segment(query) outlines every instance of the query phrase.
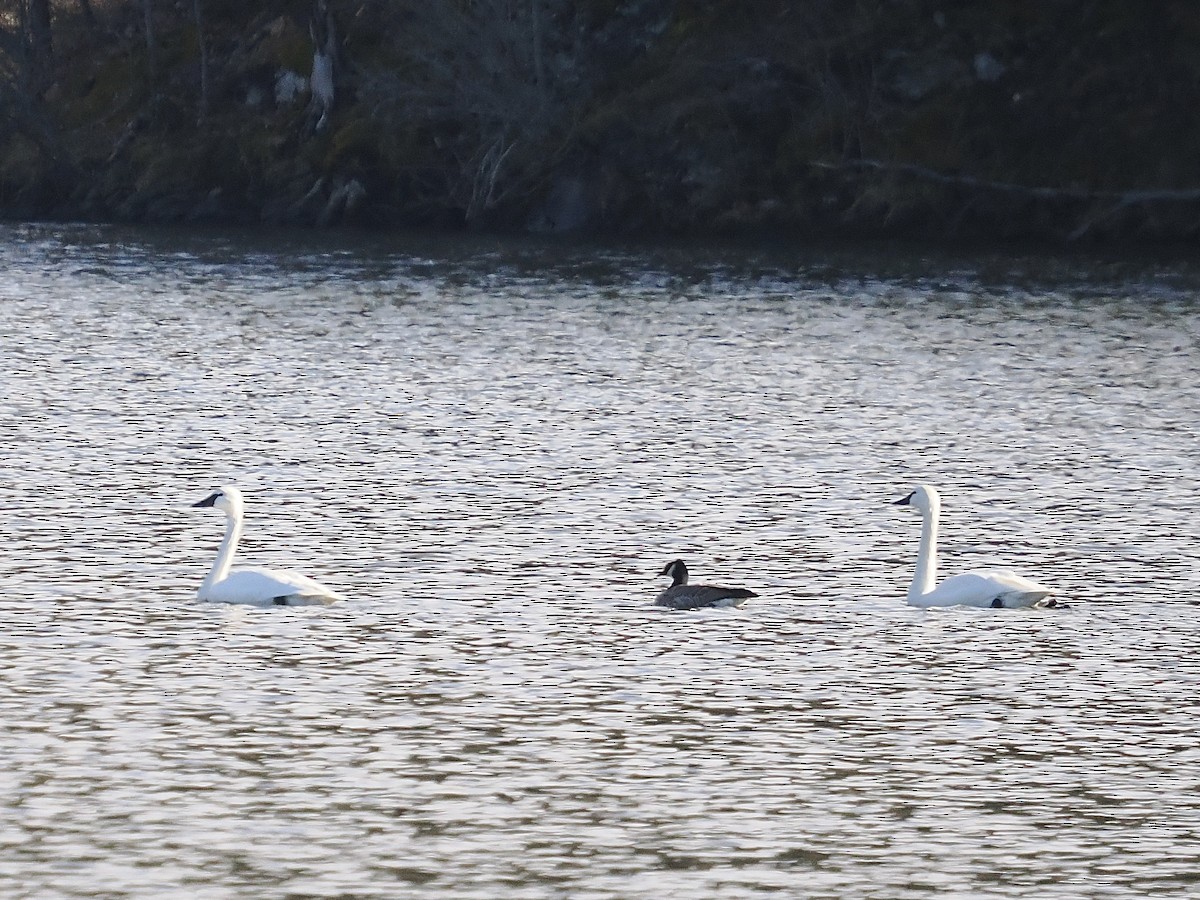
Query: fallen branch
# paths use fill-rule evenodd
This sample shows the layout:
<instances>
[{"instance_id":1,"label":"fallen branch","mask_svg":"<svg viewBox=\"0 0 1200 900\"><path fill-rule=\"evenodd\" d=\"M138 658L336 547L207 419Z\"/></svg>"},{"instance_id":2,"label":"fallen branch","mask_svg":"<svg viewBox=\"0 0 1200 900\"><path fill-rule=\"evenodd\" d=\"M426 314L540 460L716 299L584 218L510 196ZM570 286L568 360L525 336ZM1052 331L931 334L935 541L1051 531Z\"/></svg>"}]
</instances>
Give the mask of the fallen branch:
<instances>
[{"instance_id":1,"label":"fallen branch","mask_svg":"<svg viewBox=\"0 0 1200 900\"><path fill-rule=\"evenodd\" d=\"M841 163L815 162L811 164L813 168L835 171L857 169L904 175L936 183L1044 199L1066 199L1082 201L1110 201L1122 206L1140 203L1165 202L1200 202L1200 189L1160 189L1121 191L1090 190L1078 188L1060 188L1041 186L1030 186L963 175L952 174L912 164L868 160L849 160Z\"/></svg>"},{"instance_id":2,"label":"fallen branch","mask_svg":"<svg viewBox=\"0 0 1200 900\"><path fill-rule=\"evenodd\" d=\"M967 188L980 192L992 192L1042 200L1068 200L1080 203L1104 203L1104 209L1091 215L1084 215L1078 225L1067 234L1067 241L1075 241L1085 236L1095 225L1111 218L1124 209L1134 205L1164 203L1200 203L1200 189L1158 189L1119 191L1032 186L948 173L909 163L893 163L869 160L851 160L840 163L815 162L811 164L813 168L829 171L864 170L881 173L902 175L937 184Z\"/></svg>"}]
</instances>

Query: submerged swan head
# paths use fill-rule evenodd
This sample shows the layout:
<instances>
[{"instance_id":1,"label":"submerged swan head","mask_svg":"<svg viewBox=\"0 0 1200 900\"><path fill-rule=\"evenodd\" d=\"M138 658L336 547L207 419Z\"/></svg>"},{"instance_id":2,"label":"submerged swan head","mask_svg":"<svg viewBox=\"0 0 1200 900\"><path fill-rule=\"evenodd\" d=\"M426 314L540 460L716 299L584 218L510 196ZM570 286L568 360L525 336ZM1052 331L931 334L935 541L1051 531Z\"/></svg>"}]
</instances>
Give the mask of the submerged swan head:
<instances>
[{"instance_id":1,"label":"submerged swan head","mask_svg":"<svg viewBox=\"0 0 1200 900\"><path fill-rule=\"evenodd\" d=\"M918 484L914 490L905 497L893 503L899 505L911 506L923 512L940 508L940 499L937 490L930 485Z\"/></svg>"},{"instance_id":2,"label":"submerged swan head","mask_svg":"<svg viewBox=\"0 0 1200 900\"><path fill-rule=\"evenodd\" d=\"M243 502L241 492L234 486L222 486L221 488L202 500L191 505L195 507L211 507L219 509L232 516L240 517L243 510Z\"/></svg>"}]
</instances>

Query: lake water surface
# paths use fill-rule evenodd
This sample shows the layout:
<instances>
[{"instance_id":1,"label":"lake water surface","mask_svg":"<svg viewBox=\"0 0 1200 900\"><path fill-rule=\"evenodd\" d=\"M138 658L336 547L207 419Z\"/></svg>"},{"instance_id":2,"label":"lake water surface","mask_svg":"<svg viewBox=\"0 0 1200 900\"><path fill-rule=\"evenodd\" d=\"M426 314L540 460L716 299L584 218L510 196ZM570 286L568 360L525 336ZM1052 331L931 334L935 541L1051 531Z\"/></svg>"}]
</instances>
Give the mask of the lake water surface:
<instances>
[{"instance_id":1,"label":"lake water surface","mask_svg":"<svg viewBox=\"0 0 1200 900\"><path fill-rule=\"evenodd\" d=\"M283 898L1195 897L1200 890L1200 530L1196 513L1200 374L1200 275L1188 266L991 256L932 257L898 247L851 251L735 247L622 249L442 238L170 233L101 227L0 228L0 516L6 548L0 560L0 895L9 898ZM922 480L943 490L943 571L1002 564L1062 590L1070 609L914 611L902 599L915 562L919 520L893 503ZM352 599L334 607L257 609L198 603L194 594L216 551L224 519L190 505L224 482L242 487L249 512L240 560L303 569ZM696 580L745 585L762 595L742 609L673 613L652 606L665 562L686 558Z\"/></svg>"}]
</instances>

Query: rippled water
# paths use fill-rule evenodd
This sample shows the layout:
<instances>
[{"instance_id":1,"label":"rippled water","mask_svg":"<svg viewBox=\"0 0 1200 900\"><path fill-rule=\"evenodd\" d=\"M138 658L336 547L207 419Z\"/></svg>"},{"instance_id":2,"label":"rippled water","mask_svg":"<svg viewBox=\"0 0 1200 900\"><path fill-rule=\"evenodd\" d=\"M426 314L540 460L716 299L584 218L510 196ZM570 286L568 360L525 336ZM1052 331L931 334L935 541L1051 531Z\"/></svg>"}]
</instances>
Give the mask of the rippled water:
<instances>
[{"instance_id":1,"label":"rippled water","mask_svg":"<svg viewBox=\"0 0 1200 900\"><path fill-rule=\"evenodd\" d=\"M431 239L168 234L111 229L10 227L0 231L0 346L4 553L0 557L0 894L6 897L871 897L1136 897L1200 892L1200 529L1197 507L1199 277L1186 267L1010 257L920 258L911 253L729 248L623 250ZM945 570L1006 563L1072 597L1069 611L913 610L904 605L920 523L892 504L918 479L942 487ZM331 608L259 609L202 604L193 597L221 538L221 517L188 507L221 483L238 483L249 504L242 560L302 568L353 599ZM751 586L762 596L742 609L673 613L651 606L665 561L685 557L697 579Z\"/></svg>"}]
</instances>

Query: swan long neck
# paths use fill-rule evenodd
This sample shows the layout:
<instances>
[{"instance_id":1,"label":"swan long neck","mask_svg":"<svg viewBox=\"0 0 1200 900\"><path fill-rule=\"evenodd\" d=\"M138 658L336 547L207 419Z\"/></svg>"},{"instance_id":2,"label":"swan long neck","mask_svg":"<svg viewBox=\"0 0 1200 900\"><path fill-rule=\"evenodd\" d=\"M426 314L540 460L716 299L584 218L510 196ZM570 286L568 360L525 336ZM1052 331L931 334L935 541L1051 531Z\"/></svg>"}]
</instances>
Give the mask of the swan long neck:
<instances>
[{"instance_id":1,"label":"swan long neck","mask_svg":"<svg viewBox=\"0 0 1200 900\"><path fill-rule=\"evenodd\" d=\"M932 591L936 585L937 573L937 546L940 504L935 498L922 511L922 527L916 571L908 592L909 599L918 598Z\"/></svg>"},{"instance_id":2,"label":"swan long neck","mask_svg":"<svg viewBox=\"0 0 1200 900\"><path fill-rule=\"evenodd\" d=\"M227 512L227 524L225 533L216 558L211 569L202 586L201 590L209 588L213 585L222 581L228 576L241 534L243 524L241 515L233 512Z\"/></svg>"}]
</instances>

